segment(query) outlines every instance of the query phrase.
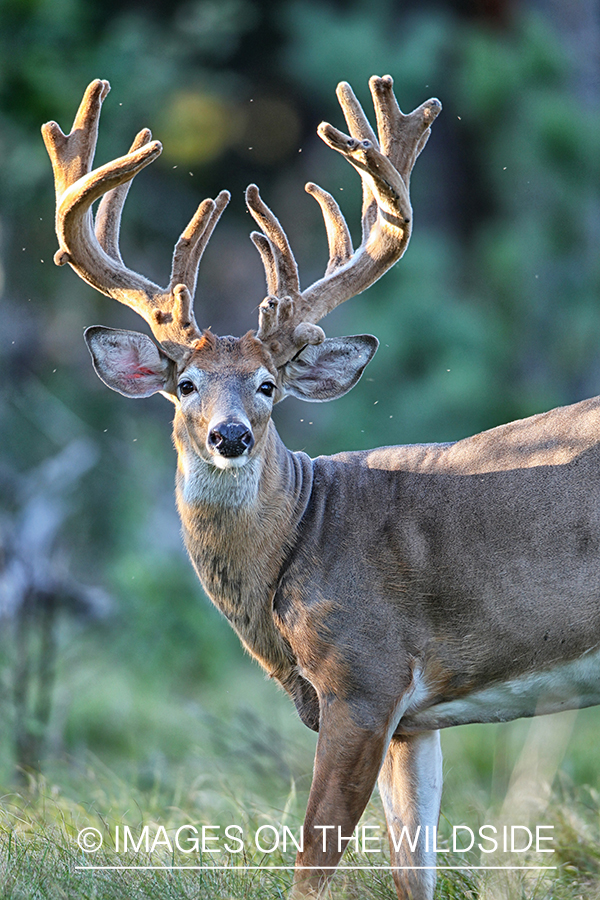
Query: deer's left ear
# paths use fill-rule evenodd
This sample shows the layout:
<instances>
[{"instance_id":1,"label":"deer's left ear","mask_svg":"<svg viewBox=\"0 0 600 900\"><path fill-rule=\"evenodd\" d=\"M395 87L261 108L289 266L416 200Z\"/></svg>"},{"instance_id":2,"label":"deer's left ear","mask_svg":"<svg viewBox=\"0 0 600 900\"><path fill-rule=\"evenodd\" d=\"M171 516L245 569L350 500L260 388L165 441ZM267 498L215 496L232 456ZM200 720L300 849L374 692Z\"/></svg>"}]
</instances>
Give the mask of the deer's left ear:
<instances>
[{"instance_id":1,"label":"deer's left ear","mask_svg":"<svg viewBox=\"0 0 600 900\"><path fill-rule=\"evenodd\" d=\"M100 326L90 326L83 334L92 357L94 368L99 377L108 387L130 398L144 398L161 391L172 393L172 382L175 363L145 334Z\"/></svg>"},{"instance_id":2,"label":"deer's left ear","mask_svg":"<svg viewBox=\"0 0 600 900\"><path fill-rule=\"evenodd\" d=\"M373 335L357 335L355 336L328 338L320 344L306 346L298 356L282 367L280 374L280 389L283 397L291 395L303 400L315 402L322 402L334 399L347 393L357 382L378 348L379 342Z\"/></svg>"}]
</instances>

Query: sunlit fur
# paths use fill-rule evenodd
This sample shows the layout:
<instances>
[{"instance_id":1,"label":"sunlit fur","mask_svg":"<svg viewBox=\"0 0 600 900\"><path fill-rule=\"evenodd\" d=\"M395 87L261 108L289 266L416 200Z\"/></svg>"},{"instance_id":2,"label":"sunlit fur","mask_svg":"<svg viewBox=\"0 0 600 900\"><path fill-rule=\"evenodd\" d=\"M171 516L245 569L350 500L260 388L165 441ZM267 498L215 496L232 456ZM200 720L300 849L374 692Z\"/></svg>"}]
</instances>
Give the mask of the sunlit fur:
<instances>
[{"instance_id":1,"label":"sunlit fur","mask_svg":"<svg viewBox=\"0 0 600 900\"><path fill-rule=\"evenodd\" d=\"M436 825L441 787L441 760L435 728L467 722L501 720L598 702L600 695L598 668L600 567L599 508L595 486L600 465L600 398L497 428L453 444L383 448L311 460L284 447L270 419L272 403L257 392L260 380L271 370L267 356L257 351L251 364L227 365L239 358L240 342L212 339L207 352L191 358L183 373L202 388L181 400L175 419L175 440L179 455L177 495L186 544L204 586L252 654L290 692L304 720L321 730L304 833L315 823L339 824L350 835L379 775L389 823ZM251 422L256 442L242 468L221 470L214 465L206 445L206 426L224 409ZM398 896L431 900L434 878L416 873L396 873ZM307 838L300 865L335 865L340 855ZM298 871L294 896L302 897L322 884L326 873ZM398 865L428 865L431 859L419 851L415 856L394 855Z\"/></svg>"}]
</instances>

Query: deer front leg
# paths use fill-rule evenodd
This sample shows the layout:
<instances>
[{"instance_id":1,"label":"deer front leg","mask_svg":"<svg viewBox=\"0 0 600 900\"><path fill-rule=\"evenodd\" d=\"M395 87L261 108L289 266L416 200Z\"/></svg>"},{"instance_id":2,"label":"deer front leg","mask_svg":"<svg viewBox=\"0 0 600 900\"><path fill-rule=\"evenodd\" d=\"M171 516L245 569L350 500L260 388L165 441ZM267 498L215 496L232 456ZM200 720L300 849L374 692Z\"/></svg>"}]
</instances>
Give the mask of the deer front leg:
<instances>
[{"instance_id":1,"label":"deer front leg","mask_svg":"<svg viewBox=\"0 0 600 900\"><path fill-rule=\"evenodd\" d=\"M392 866L405 867L436 866L436 855L432 847L432 830L437 827L439 816L442 787L442 758L439 731L410 736L392 737L379 775L378 784L388 826ZM432 900L437 875L434 869L398 868L392 872L399 900ZM430 832L426 841L426 827Z\"/></svg>"},{"instance_id":2,"label":"deer front leg","mask_svg":"<svg viewBox=\"0 0 600 900\"><path fill-rule=\"evenodd\" d=\"M388 739L386 722L382 722L381 733L357 724L348 705L339 699L326 699L321 701L321 715L313 778L304 825L304 850L297 855L292 900L318 896L333 873L332 867L337 866L347 842L338 839L351 837L373 791Z\"/></svg>"}]
</instances>

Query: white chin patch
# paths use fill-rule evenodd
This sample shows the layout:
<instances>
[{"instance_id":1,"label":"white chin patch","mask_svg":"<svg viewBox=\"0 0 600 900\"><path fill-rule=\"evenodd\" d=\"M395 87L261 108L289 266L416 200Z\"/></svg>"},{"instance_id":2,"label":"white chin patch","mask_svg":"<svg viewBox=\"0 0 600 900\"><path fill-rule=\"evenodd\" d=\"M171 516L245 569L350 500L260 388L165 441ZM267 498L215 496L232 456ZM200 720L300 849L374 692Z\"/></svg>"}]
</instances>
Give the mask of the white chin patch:
<instances>
[{"instance_id":1,"label":"white chin patch","mask_svg":"<svg viewBox=\"0 0 600 900\"><path fill-rule=\"evenodd\" d=\"M237 457L224 457L216 454L211 456L211 461L215 467L224 470L241 468L247 464L249 459L247 453Z\"/></svg>"}]
</instances>

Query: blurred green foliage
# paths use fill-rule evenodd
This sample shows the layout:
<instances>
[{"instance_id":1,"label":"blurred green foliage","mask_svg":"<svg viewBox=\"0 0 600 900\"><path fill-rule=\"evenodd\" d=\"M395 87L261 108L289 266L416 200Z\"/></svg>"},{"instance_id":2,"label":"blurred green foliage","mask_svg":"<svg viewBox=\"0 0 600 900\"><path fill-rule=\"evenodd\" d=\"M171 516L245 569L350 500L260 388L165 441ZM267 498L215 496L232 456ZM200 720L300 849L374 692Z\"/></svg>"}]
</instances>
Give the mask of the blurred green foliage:
<instances>
[{"instance_id":1,"label":"blurred green foliage","mask_svg":"<svg viewBox=\"0 0 600 900\"><path fill-rule=\"evenodd\" d=\"M367 77L391 72L401 106L409 109L435 94L445 106L412 179L415 232L405 259L368 293L335 312L325 324L329 334L372 331L382 346L359 386L336 404L308 406L289 400L275 414L287 446L317 453L412 441L452 440L508 420L597 393L600 385L599 216L600 121L593 43L576 50L587 1L567 18L554 3L403 2L353 3L253 0L139 0L0 0L0 206L3 326L0 335L0 500L6 513L17 509L14 472L25 472L79 436L95 442L100 461L83 480L63 536L65 558L81 580L104 585L115 598L112 616L92 628L64 621L56 714L48 748L55 753L85 750L138 760L183 752L176 734L191 698L206 698L218 683L239 695L240 651L227 626L203 598L182 551L172 496L173 452L168 435L170 410L160 397L137 405L106 390L94 376L80 335L93 322L139 329L135 316L83 285L72 272L52 266L54 198L50 168L38 131L43 120L55 119L68 131L85 85L94 77L109 78L113 89L103 110L97 162L125 153L137 129L149 125L165 146L163 157L139 176L127 202L121 245L128 264L164 284L174 242L200 200L226 186L234 195L201 268L197 318L222 334L250 329L266 287L241 196L246 183L256 180L289 234L305 285L321 275L326 262L326 242L318 207L301 189L311 179L339 196L352 231L359 236L360 196L357 175L314 136L320 118L342 126L334 85L348 79L370 112ZM9 772L10 746L0 733L1 773ZM245 674L250 695L258 682Z\"/></svg>"}]
</instances>

